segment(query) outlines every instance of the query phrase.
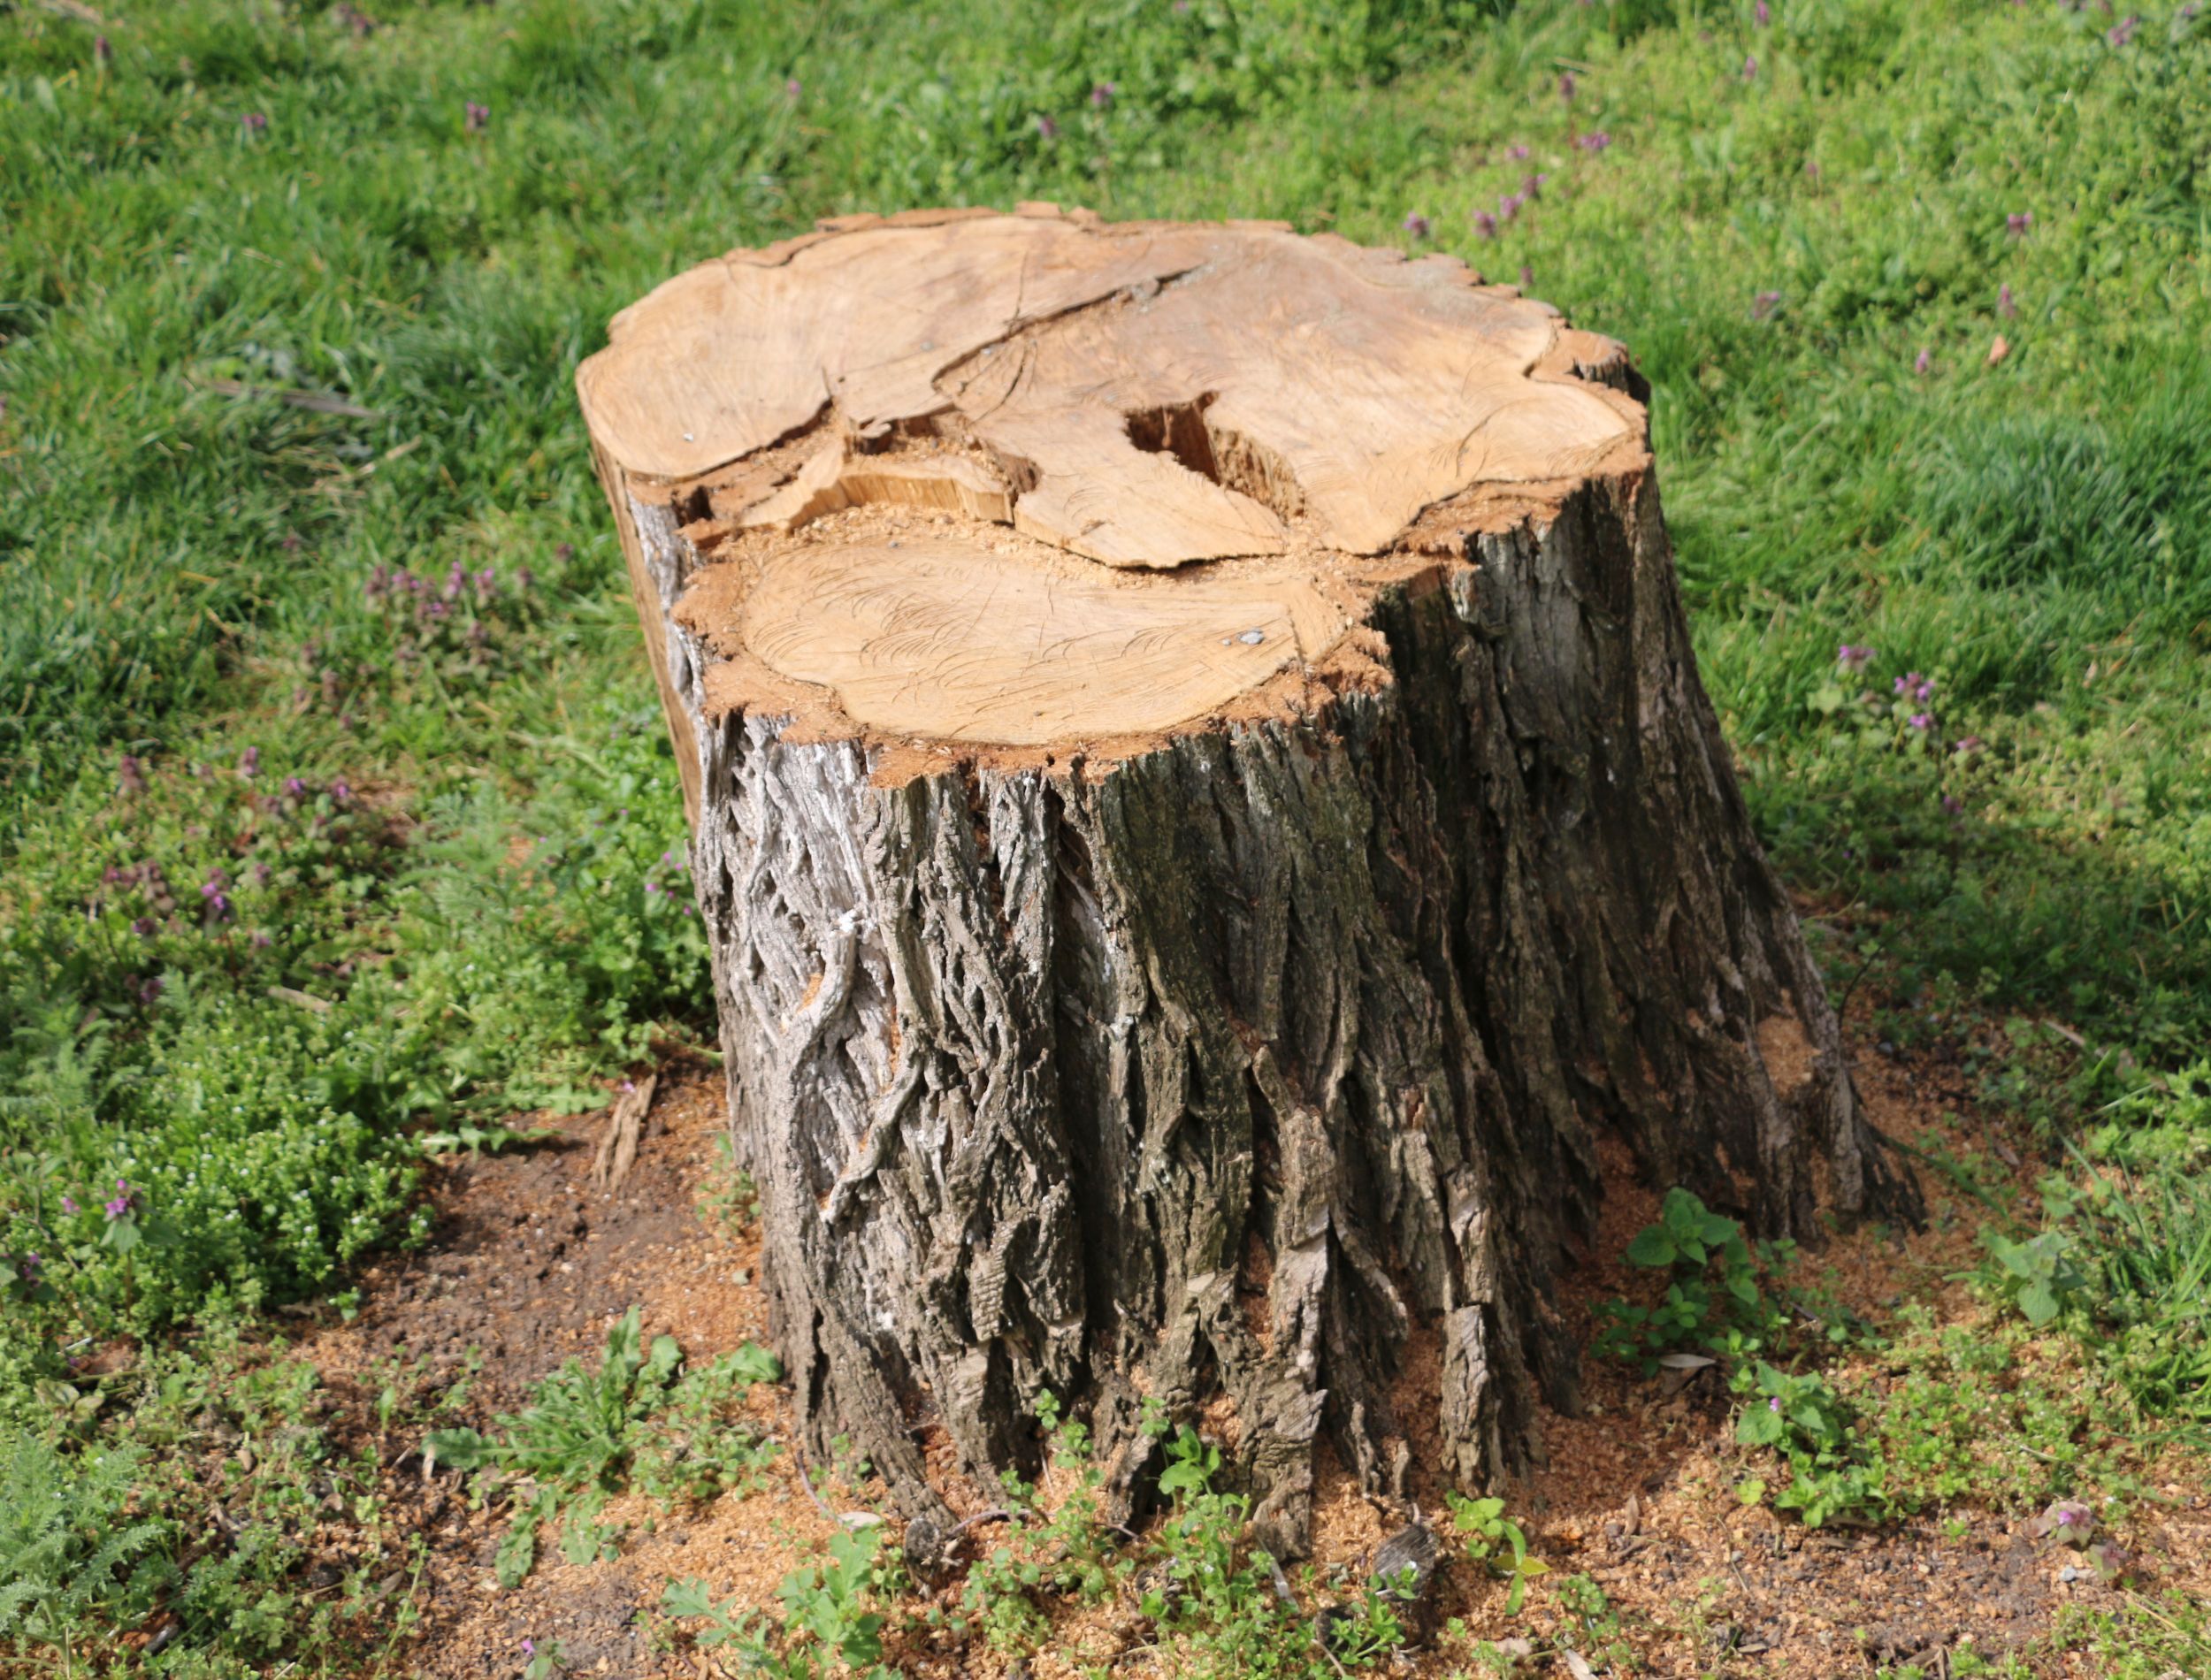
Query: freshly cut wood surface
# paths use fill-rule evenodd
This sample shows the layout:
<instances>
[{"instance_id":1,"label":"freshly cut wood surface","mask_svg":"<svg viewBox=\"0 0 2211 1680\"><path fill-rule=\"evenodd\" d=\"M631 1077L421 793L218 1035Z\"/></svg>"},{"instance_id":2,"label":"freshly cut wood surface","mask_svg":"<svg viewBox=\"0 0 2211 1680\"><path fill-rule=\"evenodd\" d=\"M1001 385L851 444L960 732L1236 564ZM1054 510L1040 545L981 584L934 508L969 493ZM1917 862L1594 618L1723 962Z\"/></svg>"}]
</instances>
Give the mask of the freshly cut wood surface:
<instances>
[{"instance_id":1,"label":"freshly cut wood surface","mask_svg":"<svg viewBox=\"0 0 2211 1680\"><path fill-rule=\"evenodd\" d=\"M743 638L752 653L779 675L831 689L847 714L865 728L958 742L1036 745L1077 736L1158 731L1227 704L1297 658L1315 658L1337 638L1343 618L1301 575L1280 566L1234 569L1189 580L1116 576L1097 567L927 538L902 544L795 551L769 562L745 601Z\"/></svg>"},{"instance_id":2,"label":"freshly cut wood surface","mask_svg":"<svg viewBox=\"0 0 2211 1680\"><path fill-rule=\"evenodd\" d=\"M1564 325L1551 308L1487 286L1454 258L1402 256L1269 225L1106 225L1087 216L987 215L877 223L714 261L670 281L614 319L608 347L579 370L578 387L593 434L625 471L656 479L691 478L769 447L835 413L857 431L953 411L984 445L1031 468L1023 527L1111 565L1156 566L1282 548L1281 508L1251 482L1221 485L1142 447L1129 436L1132 419L1201 405L1216 455L1253 454L1271 467L1276 495L1310 511L1318 541L1352 553L1380 552L1427 507L1476 485L1573 479L1641 437L1641 413L1617 395L1544 370Z\"/></svg>"},{"instance_id":3,"label":"freshly cut wood surface","mask_svg":"<svg viewBox=\"0 0 2211 1680\"><path fill-rule=\"evenodd\" d=\"M1598 469L1631 470L1643 461L1641 408L1584 370L1618 360L1618 346L1566 329L1556 312L1439 257L1415 261L1268 225L1113 224L1031 208L1017 215L942 213L838 225L762 252L738 252L677 278L620 316L578 380L596 445L639 503L685 504L704 569L682 617L727 663L709 683L718 707L803 710L811 733L1007 747L1103 745L1200 722L1297 662L1316 662L1359 620L1373 578L1427 515L1486 493L1555 499Z\"/></svg>"}]
</instances>

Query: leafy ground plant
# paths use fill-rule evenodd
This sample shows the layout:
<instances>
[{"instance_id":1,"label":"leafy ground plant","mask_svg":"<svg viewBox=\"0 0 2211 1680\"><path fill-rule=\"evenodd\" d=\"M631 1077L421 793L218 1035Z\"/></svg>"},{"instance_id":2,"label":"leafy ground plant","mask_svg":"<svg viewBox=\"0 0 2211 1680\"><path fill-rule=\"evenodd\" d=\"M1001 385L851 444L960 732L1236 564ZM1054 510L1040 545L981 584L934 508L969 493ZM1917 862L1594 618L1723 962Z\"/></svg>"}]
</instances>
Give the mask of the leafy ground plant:
<instances>
[{"instance_id":1,"label":"leafy ground plant","mask_svg":"<svg viewBox=\"0 0 2211 1680\"><path fill-rule=\"evenodd\" d=\"M1790 1294L1782 1285L1796 1257L1793 1242L1749 1242L1738 1221L1710 1210L1691 1192L1676 1186L1663 1197L1659 1219L1633 1237L1625 1254L1632 1264L1657 1272L1665 1279L1664 1294L1651 1306L1616 1301L1597 1303L1598 1329L1590 1347L1595 1355L1639 1362L1649 1374L1670 1354L1697 1348L1740 1359L1791 1330ZM1840 1321L1830 1315L1831 1326L1840 1333Z\"/></svg>"},{"instance_id":2,"label":"leafy ground plant","mask_svg":"<svg viewBox=\"0 0 2211 1680\"><path fill-rule=\"evenodd\" d=\"M573 1358L539 1385L532 1403L518 1414L499 1417L490 1435L463 1427L433 1431L424 1439L425 1455L457 1470L478 1471L478 1495L505 1494L516 1511L495 1564L499 1579L509 1588L519 1585L534 1566L541 1525L562 1521L562 1545L570 1562L582 1562L618 1551L619 1536L594 1520L607 1496L631 1487L662 1501L695 1502L753 1485L775 1448L725 1413L752 1383L775 1380L780 1373L773 1357L752 1344L687 1371L677 1342L664 1334L642 1342L641 1310L633 1306L613 1326L596 1371Z\"/></svg>"}]
</instances>

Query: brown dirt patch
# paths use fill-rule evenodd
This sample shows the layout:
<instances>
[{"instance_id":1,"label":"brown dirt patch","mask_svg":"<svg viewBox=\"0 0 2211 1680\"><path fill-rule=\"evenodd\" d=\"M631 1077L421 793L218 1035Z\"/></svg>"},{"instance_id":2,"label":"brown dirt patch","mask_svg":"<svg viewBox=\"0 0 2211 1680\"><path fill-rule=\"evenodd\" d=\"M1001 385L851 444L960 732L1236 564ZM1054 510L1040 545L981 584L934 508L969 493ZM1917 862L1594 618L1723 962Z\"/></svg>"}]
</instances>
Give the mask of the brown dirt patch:
<instances>
[{"instance_id":1,"label":"brown dirt patch","mask_svg":"<svg viewBox=\"0 0 2211 1680\"><path fill-rule=\"evenodd\" d=\"M680 1064L664 1070L629 1180L611 1195L593 1191L587 1171L605 1117L555 1121L558 1140L528 1150L450 1163L434 1185L441 1218L424 1253L386 1258L365 1273L357 1319L317 1331L303 1346L356 1423L349 1450L375 1447L393 1511L429 1548L415 1595L426 1620L396 1653L395 1671L447 1680L518 1674L524 1639L559 1643L569 1675L710 1676L711 1659L668 1637L654 1608L670 1577L703 1576L717 1596L766 1607L783 1576L817 1552L835 1523L804 1490L786 1449L761 1492L673 1513L625 1496L601 1515L629 1531L618 1561L571 1566L547 1538L534 1574L516 1592L498 1591L491 1565L507 1516L469 1510L459 1478L421 1478L417 1431L379 1435L364 1417L397 1361L433 1393L481 1362L462 1420L478 1424L524 1402L532 1385L573 1354L595 1359L610 1322L639 1302L648 1333L668 1332L697 1360L765 1336L755 1233L735 1233L700 1211L724 1114L719 1073ZM1504 1615L1503 1585L1446 1567L1437 1607L1480 1638L1558 1639L1598 1654L1554 1591L1562 1577L1585 1573L1605 1591L1641 1674L1855 1675L1915 1660L1930 1672L1967 1639L1986 1655L2031 1645L2066 1604L2113 1607L2118 1596L2093 1580L2071 1580L2018 1522L1967 1511L1962 1534L1930 1519L1886 1531L1814 1531L1738 1501L1733 1489L1751 1467L1731 1437L1729 1398L1711 1371L1675 1385L1590 1361L1582 1417L1545 1419L1546 1469L1503 1491L1551 1574L1517 1618ZM1804 1263L1809 1276L1860 1313L1885 1321L1908 1299L1959 1323L1979 1310L1955 1276L1973 1260L1980 1214L1925 1173L1933 1219L1916 1235L1872 1229L1839 1235ZM1893 1135L1985 1149L1994 1137L1966 1103L1962 1073L1939 1061L1907 1065L1869 1051L1858 1081L1877 1121ZM1649 1289L1622 1250L1657 1207L1623 1149L1605 1154L1607 1195L1597 1240L1561 1291L1560 1310L1586 1333L1594 1302ZM1316 1473L1315 1570L1350 1581L1393 1527L1324 1448ZM1129 1604L1055 1615L1052 1644L1027 1664L1034 1680L1075 1676L1100 1662L1137 1673L1147 1632ZM2192 1585L2211 1545L2199 1477L2169 1468L2169 1509L2132 1542L2163 1584ZM1001 1676L1011 1663L976 1647L926 1641L895 1653L907 1674ZM1408 1391L1415 1494L1422 1512L1444 1528L1441 1487ZM1405 1660L1398 1673L1466 1672L1467 1644L1447 1638ZM749 1401L760 1431L790 1440L780 1392L757 1390ZM880 1488L834 1487L834 1511L884 1507ZM1538 1656L1519 1672L1565 1673Z\"/></svg>"}]
</instances>

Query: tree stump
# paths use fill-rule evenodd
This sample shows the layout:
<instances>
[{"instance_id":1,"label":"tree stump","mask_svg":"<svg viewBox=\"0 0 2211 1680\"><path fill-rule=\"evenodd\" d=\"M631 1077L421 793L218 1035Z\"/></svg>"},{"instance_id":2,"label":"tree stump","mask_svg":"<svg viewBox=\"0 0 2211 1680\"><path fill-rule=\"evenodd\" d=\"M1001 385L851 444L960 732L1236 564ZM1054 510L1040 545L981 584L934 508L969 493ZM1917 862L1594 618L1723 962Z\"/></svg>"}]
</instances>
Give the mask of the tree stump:
<instances>
[{"instance_id":1,"label":"tree stump","mask_svg":"<svg viewBox=\"0 0 2211 1680\"><path fill-rule=\"evenodd\" d=\"M1304 1535L1323 1441L1371 1493L1404 1496L1415 1418L1452 1484L1483 1485L1539 1453L1535 1399L1574 1405L1576 1350L1553 1304L1554 1275L1595 1222L1600 1135L1619 1138L1649 1182L1684 1185L1767 1234L1817 1237L1819 1218L1911 1210L1856 1103L1835 1017L1786 897L1755 841L1690 649L1649 458L1643 387L1621 347L1441 256L1416 261L1271 224L1128 224L1030 207L846 218L685 272L620 315L578 379L685 779L738 1139L761 1194L764 1282L808 1438L850 1437L910 1511L942 1516L947 1477L1035 1467L1030 1403L1044 1389L1088 1415L1124 1496L1142 1485L1146 1401L1220 1421L1281 1549Z\"/></svg>"}]
</instances>

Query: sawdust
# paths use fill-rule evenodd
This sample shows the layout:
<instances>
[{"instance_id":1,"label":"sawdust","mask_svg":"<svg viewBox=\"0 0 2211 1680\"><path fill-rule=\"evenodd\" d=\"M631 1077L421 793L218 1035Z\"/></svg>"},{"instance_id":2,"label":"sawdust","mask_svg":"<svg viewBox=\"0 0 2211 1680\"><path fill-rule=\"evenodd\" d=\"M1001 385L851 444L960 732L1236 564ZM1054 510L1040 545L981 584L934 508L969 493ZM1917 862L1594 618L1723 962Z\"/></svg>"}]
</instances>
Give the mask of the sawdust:
<instances>
[{"instance_id":1,"label":"sawdust","mask_svg":"<svg viewBox=\"0 0 2211 1680\"><path fill-rule=\"evenodd\" d=\"M1966 1510L1955 1533L1929 1518L1878 1532L1809 1529L1735 1497L1747 1467L1716 1372L1670 1386L1617 1366L1587 1362L1581 1416L1543 1417L1544 1468L1501 1489L1551 1577L1584 1573L1604 1592L1644 1674L1863 1675L1875 1662L1937 1664L1967 1641L1987 1656L2041 1637L2063 1607L2115 1607L2112 1588L2060 1577L2063 1564L2014 1519ZM454 1163L442 1172L439 1232L428 1254L384 1261L368 1275L360 1317L316 1333L303 1346L339 1394L371 1395L373 1373L396 1353L458 1375L470 1346L482 1351L472 1417L513 1408L569 1354L595 1355L609 1320L638 1302L648 1333L669 1333L696 1359L766 1337L756 1236L698 1213L725 1109L719 1075L682 1064L664 1070L628 1185L607 1195L590 1191L584 1167L601 1120L556 1121L564 1142L536 1151ZM506 1515L470 1510L451 1477L425 1482L401 1443L386 1441L392 1510L428 1545L417 1596L425 1629L401 1647L405 1671L427 1676L512 1676L523 1666L522 1641L558 1642L569 1674L699 1677L719 1673L655 1607L669 1579L696 1577L735 1607L773 1608L777 1584L819 1552L845 1515L889 1511L882 1488L830 1480L821 1506L802 1486L794 1453L781 1453L759 1491L672 1512L628 1494L610 1501L599 1520L626 1530L618 1560L572 1565L547 1538L537 1569L517 1591L498 1591L491 1567ZM1980 1309L1956 1278L1975 1256L1977 1220L1929 1184L1934 1215L1925 1233L1840 1232L1803 1264L1850 1310L1887 1323L1904 1301L1927 1303L1941 1322L1970 1323ZM1542 1583L1519 1615L1506 1615L1504 1585L1461 1565L1440 1572L1434 1609L1465 1627L1406 1655L1400 1672L1442 1675L1469 1668L1469 1639L1553 1639L1595 1653L1595 1643ZM1625 1149L1608 1140L1600 1150L1607 1189L1597 1236L1562 1288L1559 1310L1585 1335L1595 1301L1647 1294L1652 1276L1625 1263L1626 1242L1657 1210ZM2126 1537L2155 1584L2211 1588L2211 1528L2201 1462L2170 1455L2154 1467L2161 1508ZM1297 1583L1353 1582L1403 1516L1366 1496L1325 1440L1316 1455L1312 1559ZM1892 1135L1970 1146L1978 1126L1955 1071L1867 1058L1857 1081L1875 1120ZM1052 1606L1050 1639L1026 1664L1030 1680L1063 1680L1142 1658L1150 1627L1125 1595L1096 1607ZM1451 1543L1433 1421L1436 1348L1428 1336L1391 1397L1411 1446L1407 1495ZM1014 1661L951 1635L914 1629L895 1641L890 1658L901 1674L998 1679ZM747 1396L748 1421L761 1433L789 1440L784 1394L764 1386ZM992 1502L955 1477L945 1442L927 1455L956 1509L973 1514ZM1071 1472L1052 1466L1040 1485L1047 1509L1072 1491ZM1234 1412L1215 1406L1200 1425L1233 1444ZM961 1538L966 1558L995 1543L989 1523ZM948 1609L960 1593L958 1573L936 1590ZM2048 1673L2086 1676L2088 1669L2054 1658Z\"/></svg>"}]
</instances>

